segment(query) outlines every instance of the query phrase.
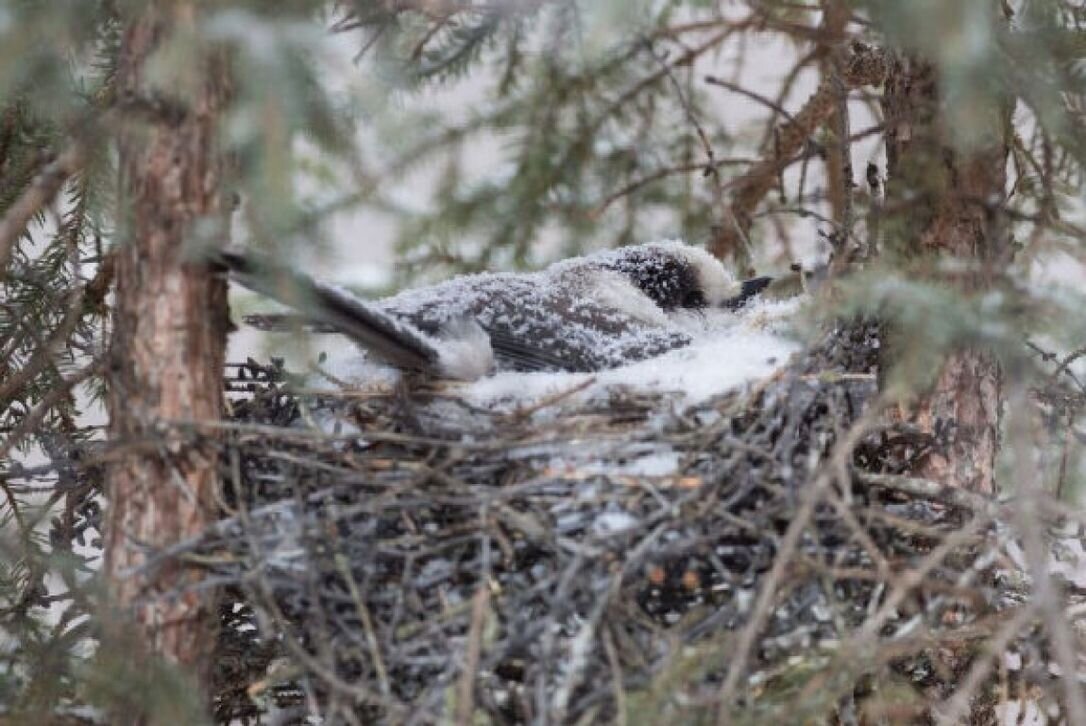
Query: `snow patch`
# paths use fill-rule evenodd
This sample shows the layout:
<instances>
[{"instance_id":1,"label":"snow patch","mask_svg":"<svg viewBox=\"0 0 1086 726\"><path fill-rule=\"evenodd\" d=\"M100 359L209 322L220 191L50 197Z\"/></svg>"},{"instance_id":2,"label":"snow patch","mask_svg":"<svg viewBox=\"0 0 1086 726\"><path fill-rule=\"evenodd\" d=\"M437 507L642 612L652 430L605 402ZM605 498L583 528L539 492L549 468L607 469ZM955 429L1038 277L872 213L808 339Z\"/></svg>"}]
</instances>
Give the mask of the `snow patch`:
<instances>
[{"instance_id":1,"label":"snow patch","mask_svg":"<svg viewBox=\"0 0 1086 726\"><path fill-rule=\"evenodd\" d=\"M609 511L600 514L596 517L592 525L594 533L599 536L605 536L618 533L636 528L640 524L640 520L636 517L624 511Z\"/></svg>"},{"instance_id":2,"label":"snow patch","mask_svg":"<svg viewBox=\"0 0 1086 726\"><path fill-rule=\"evenodd\" d=\"M1042 706L1039 702L1032 700L1016 700L997 704L994 708L996 723L1002 726L1044 726L1050 722L1046 716Z\"/></svg>"},{"instance_id":3,"label":"snow patch","mask_svg":"<svg viewBox=\"0 0 1086 726\"><path fill-rule=\"evenodd\" d=\"M669 449L669 451L662 451L644 456L626 464L621 469L622 473L636 476L649 477L662 477L675 475L679 470L681 459L680 453Z\"/></svg>"}]
</instances>

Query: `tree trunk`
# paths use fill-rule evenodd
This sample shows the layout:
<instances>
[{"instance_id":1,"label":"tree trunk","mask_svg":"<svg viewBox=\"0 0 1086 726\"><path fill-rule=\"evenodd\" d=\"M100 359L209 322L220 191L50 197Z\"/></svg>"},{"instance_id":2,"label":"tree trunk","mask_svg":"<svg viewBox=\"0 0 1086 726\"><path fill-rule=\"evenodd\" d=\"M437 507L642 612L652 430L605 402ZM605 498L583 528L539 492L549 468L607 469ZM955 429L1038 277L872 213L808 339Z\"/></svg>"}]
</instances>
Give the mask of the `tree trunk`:
<instances>
[{"instance_id":1,"label":"tree trunk","mask_svg":"<svg viewBox=\"0 0 1086 726\"><path fill-rule=\"evenodd\" d=\"M223 164L216 140L219 117L227 96L227 61L221 54L200 51L187 69L174 69L188 81L183 88L152 87L147 61L172 32L193 26L197 12L195 2L150 3L128 24L123 37L117 84L119 103L126 115L120 141L122 243L117 251L115 317L108 399L111 436L117 456L108 474L109 507L105 563L114 603L133 619L149 649L205 679L216 626L207 595L187 588L197 576L176 561L142 571L152 551L196 535L210 521L217 478L216 451L171 422L219 419L223 408L221 385L227 320L225 281L183 257L184 243L211 221L226 229L220 186Z\"/></svg>"},{"instance_id":2,"label":"tree trunk","mask_svg":"<svg viewBox=\"0 0 1086 726\"><path fill-rule=\"evenodd\" d=\"M994 103L987 111L985 127L966 153L955 148L940 105L935 72L930 64L911 58L896 58L890 67L883 104L887 128L887 208L896 208L899 253L905 257L952 256L964 263L952 281L966 296L984 291L1008 261L1008 243L1000 211L1005 201L1006 167L1011 110ZM988 351L966 348L950 352L932 389L919 399L913 409L913 421L936 442L932 450L921 460L914 474L952 486L988 494L995 493L994 470L999 441L999 425L1002 397L1001 374L997 360Z\"/></svg>"}]
</instances>

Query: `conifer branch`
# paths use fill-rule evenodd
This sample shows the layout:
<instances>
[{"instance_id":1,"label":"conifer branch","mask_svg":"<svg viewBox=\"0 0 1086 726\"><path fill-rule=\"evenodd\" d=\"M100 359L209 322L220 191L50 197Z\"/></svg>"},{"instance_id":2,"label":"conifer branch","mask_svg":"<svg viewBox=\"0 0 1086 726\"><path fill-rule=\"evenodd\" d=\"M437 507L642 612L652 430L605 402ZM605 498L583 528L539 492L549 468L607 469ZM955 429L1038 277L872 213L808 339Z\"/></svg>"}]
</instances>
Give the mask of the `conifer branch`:
<instances>
[{"instance_id":1,"label":"conifer branch","mask_svg":"<svg viewBox=\"0 0 1086 726\"><path fill-rule=\"evenodd\" d=\"M83 166L86 154L83 143L79 141L73 141L58 157L44 167L20 196L9 208L0 221L0 278L5 277L7 268L10 263L16 242L26 231L28 225L35 215L54 199L67 180Z\"/></svg>"},{"instance_id":2,"label":"conifer branch","mask_svg":"<svg viewBox=\"0 0 1086 726\"><path fill-rule=\"evenodd\" d=\"M839 79L832 76L824 78L818 88L799 112L779 126L778 142L770 154L741 178L732 197L731 217L736 223L719 226L709 249L720 258L742 256L743 242L752 224L756 208L775 184L779 173L802 148L814 131L837 109L840 92L838 82L846 89L881 84L886 72L886 60L881 50L856 43L841 66Z\"/></svg>"}]
</instances>

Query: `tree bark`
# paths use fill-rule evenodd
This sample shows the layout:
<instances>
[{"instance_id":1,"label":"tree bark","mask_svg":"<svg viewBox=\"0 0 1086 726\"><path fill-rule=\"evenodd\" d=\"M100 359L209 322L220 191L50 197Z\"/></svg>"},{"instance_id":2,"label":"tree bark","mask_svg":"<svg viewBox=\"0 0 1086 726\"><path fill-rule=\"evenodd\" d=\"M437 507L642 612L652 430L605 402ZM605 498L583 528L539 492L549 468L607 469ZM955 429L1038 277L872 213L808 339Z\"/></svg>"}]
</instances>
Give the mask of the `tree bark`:
<instances>
[{"instance_id":1,"label":"tree bark","mask_svg":"<svg viewBox=\"0 0 1086 726\"><path fill-rule=\"evenodd\" d=\"M954 144L941 109L935 72L929 62L901 56L892 61L883 102L887 128L887 207L897 208L897 252L912 259L928 256L955 257L964 263L951 280L965 296L986 290L1008 260L1008 242L1000 212L1005 201L1006 163L1009 149L1010 109L994 102L987 112L986 126L964 153ZM913 423L933 437L934 447L919 463L915 475L988 495L995 492L994 469L999 446L1002 387L999 363L991 353L974 347L951 351L930 391L919 398L912 410Z\"/></svg>"},{"instance_id":2,"label":"tree bark","mask_svg":"<svg viewBox=\"0 0 1086 726\"><path fill-rule=\"evenodd\" d=\"M851 146L848 142L849 131L847 107L847 93L841 93L834 110L829 113L825 126L829 133L826 148L826 167L828 200L831 210L831 217L840 227L845 227L851 214L851 204L852 170L849 158ZM823 39L823 56L820 60L820 70L823 78L831 77L837 72L834 66L836 58L835 49L844 42L846 30L851 17L851 7L842 0L822 0L823 17L820 29Z\"/></svg>"},{"instance_id":3,"label":"tree bark","mask_svg":"<svg viewBox=\"0 0 1086 726\"><path fill-rule=\"evenodd\" d=\"M220 186L224 165L216 139L219 117L228 96L227 63L222 53L199 51L185 77L197 81L175 89L152 85L147 62L173 31L194 26L197 14L195 2L151 2L125 27L117 80L120 105L126 114L120 139L121 203L119 216L123 241L116 255L116 296L108 398L111 438L118 456L109 471L105 569L114 603L137 625L150 650L191 671L206 682L209 655L214 642L215 622L207 595L189 588L197 575L176 561L146 569L152 551L200 533L212 516L217 472L215 449L170 422L217 419L223 411L222 382L227 318L225 281L184 258L184 243L211 222L225 235L226 226Z\"/></svg>"}]
</instances>

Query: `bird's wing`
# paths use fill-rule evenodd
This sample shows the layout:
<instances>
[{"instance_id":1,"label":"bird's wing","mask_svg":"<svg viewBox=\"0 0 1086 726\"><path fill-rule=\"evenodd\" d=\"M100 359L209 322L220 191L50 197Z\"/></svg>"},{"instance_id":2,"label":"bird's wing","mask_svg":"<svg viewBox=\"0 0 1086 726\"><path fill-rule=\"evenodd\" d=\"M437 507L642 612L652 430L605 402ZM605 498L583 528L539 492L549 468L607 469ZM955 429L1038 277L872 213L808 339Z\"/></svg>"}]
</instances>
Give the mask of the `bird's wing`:
<instances>
[{"instance_id":1,"label":"bird's wing","mask_svg":"<svg viewBox=\"0 0 1086 726\"><path fill-rule=\"evenodd\" d=\"M440 336L450 321L464 318L475 320L488 335L495 358L501 368L508 370L590 372L614 367L654 356L689 343L689 336L668 326L654 325L588 293L584 286L569 286L568 280L532 274L501 274L460 278L428 288L409 291L381 303L385 309L430 335Z\"/></svg>"},{"instance_id":2,"label":"bird's wing","mask_svg":"<svg viewBox=\"0 0 1086 726\"><path fill-rule=\"evenodd\" d=\"M494 356L503 367L521 371L562 371L577 370L576 366L568 359L555 352L517 337L506 331L494 328L484 328L489 336Z\"/></svg>"}]
</instances>

